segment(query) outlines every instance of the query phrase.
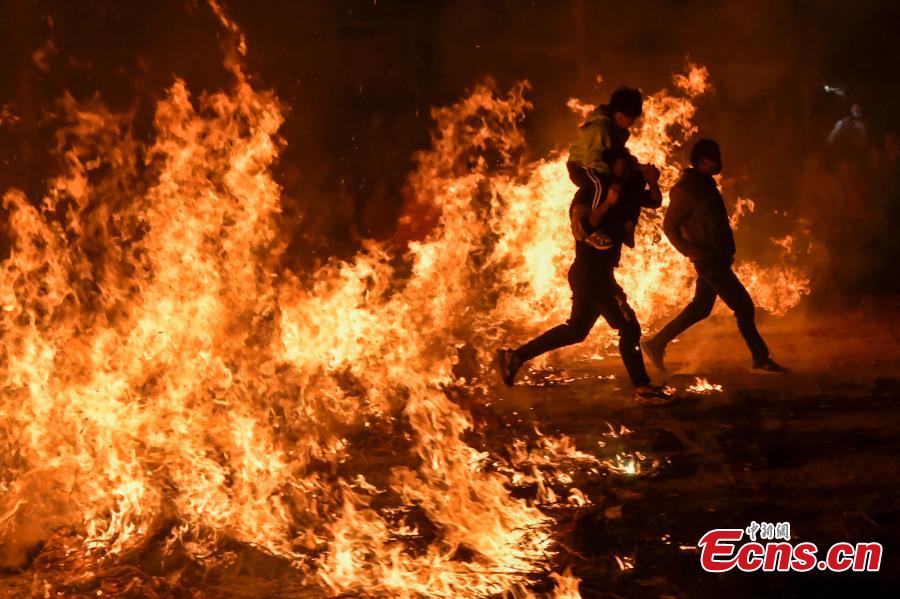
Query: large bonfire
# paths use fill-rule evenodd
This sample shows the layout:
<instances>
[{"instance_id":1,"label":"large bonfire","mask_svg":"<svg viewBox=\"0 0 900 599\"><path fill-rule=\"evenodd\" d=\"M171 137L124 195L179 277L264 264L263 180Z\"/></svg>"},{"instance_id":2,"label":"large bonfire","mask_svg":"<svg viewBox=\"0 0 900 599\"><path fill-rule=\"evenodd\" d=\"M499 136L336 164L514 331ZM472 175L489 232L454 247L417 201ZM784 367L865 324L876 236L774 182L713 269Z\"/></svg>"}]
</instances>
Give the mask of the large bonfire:
<instances>
[{"instance_id":1,"label":"large bonfire","mask_svg":"<svg viewBox=\"0 0 900 599\"><path fill-rule=\"evenodd\" d=\"M473 417L450 398L455 388L491 395L494 381L485 370L463 379L455 368L466 345L486 364L502 336L528 334L564 318L569 307L565 276L572 250L566 215L573 188L565 176L564 155L527 163L519 123L528 107L523 83L504 95L485 83L454 106L433 110L436 125L431 148L421 153L411 180L417 199L438 215L429 234L398 251L372 241L351 262L332 262L312 273L291 273L279 265L286 244L280 222L280 190L270 170L281 149L282 106L271 92L255 90L240 65L245 46L236 25L211 3L236 46L226 63L235 77L232 89L193 98L183 81L176 81L156 109L154 143L144 148L132 137L129 116L65 99L69 125L57 136L68 170L53 180L44 198L34 202L15 189L4 193L12 250L0 269L3 386L0 402L0 566L22 566L34 547L55 535L84 567L70 576L80 580L160 539L166 551L180 551L199 564L226 559L224 544L238 542L279 558L321 594L362 592L389 595L481 596L510 591L526 596L527 575L546 568L554 550L550 521L535 502L511 497L509 470L463 440ZM620 278L643 323L667 314L691 294L689 267L660 236L660 216L644 217L636 250L627 252ZM652 94L631 150L661 167L666 190L679 172L670 154L692 129L693 98L709 89L705 68L694 66L674 80L675 91ZM739 272L766 309L781 313L797 303L807 284L793 267L744 264ZM372 473L360 465L359 453L374 437L395 450L393 467ZM575 580L557 575L559 596L578 596ZM42 580L48 593L61 581Z\"/></svg>"}]
</instances>

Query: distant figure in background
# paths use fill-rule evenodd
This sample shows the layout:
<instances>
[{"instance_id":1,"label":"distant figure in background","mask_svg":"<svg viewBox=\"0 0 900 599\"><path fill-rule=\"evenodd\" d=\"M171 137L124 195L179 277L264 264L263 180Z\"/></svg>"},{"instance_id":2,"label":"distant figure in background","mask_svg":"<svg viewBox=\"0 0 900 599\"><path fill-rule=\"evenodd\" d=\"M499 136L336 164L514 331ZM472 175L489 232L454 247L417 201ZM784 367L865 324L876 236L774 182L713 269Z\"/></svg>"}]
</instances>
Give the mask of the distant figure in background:
<instances>
[{"instance_id":1,"label":"distant figure in background","mask_svg":"<svg viewBox=\"0 0 900 599\"><path fill-rule=\"evenodd\" d=\"M735 243L724 201L713 177L721 171L722 161L719 145L711 139L701 139L692 147L690 168L686 169L670 193L670 204L664 219L664 232L676 249L691 260L697 273L697 279L694 298L681 313L644 344L646 354L660 371L665 372L664 355L667 344L684 331L710 315L717 297L721 298L735 314L739 330L751 352L753 371L767 373L786 373L786 369L771 359L767 346L755 326L755 307L751 297L731 268L734 260Z\"/></svg>"},{"instance_id":2,"label":"distant figure in background","mask_svg":"<svg viewBox=\"0 0 900 599\"><path fill-rule=\"evenodd\" d=\"M868 127L863 118L862 106L858 103L852 103L850 114L837 122L828 136L828 143L835 147L840 151L854 154L864 151L868 144Z\"/></svg>"},{"instance_id":3,"label":"distant figure in background","mask_svg":"<svg viewBox=\"0 0 900 599\"><path fill-rule=\"evenodd\" d=\"M584 341L601 315L618 334L620 354L634 387L634 401L647 405L661 405L671 402L673 397L661 387L652 385L645 367L640 347L641 328L633 309L628 305L626 295L615 279L614 270L618 265L623 244L634 248L634 230L642 208L658 208L662 201L662 194L658 186L659 172L654 166L639 164L623 145L615 144L602 152L603 174L597 188L597 199L579 189L575 195L570 210L570 220L576 243L576 255L568 274L572 297L572 311L568 321L551 329L516 349L502 349L498 354L498 365L505 385L513 385L516 374L525 362L547 352Z\"/></svg>"}]
</instances>

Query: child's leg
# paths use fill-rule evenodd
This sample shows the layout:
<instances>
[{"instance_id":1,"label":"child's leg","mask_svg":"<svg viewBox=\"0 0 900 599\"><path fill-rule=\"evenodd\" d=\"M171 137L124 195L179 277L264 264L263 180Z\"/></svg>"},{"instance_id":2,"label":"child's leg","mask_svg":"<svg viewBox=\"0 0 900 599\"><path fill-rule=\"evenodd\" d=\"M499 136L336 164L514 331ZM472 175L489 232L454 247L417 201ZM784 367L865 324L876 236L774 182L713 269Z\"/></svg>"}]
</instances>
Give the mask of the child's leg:
<instances>
[{"instance_id":1,"label":"child's leg","mask_svg":"<svg viewBox=\"0 0 900 599\"><path fill-rule=\"evenodd\" d=\"M601 188L598 176L588 168L571 163L567 163L567 168L570 179L577 187L574 198L573 203L579 203L593 208L600 202Z\"/></svg>"},{"instance_id":2,"label":"child's leg","mask_svg":"<svg viewBox=\"0 0 900 599\"><path fill-rule=\"evenodd\" d=\"M590 169L575 165L567 162L567 167L571 181L578 187L573 198L573 206L577 204L590 207L593 211L602 201L602 187L598 173ZM584 239L585 243L599 250L609 250L616 245L604 231L597 229ZM577 232L575 238L579 238Z\"/></svg>"}]
</instances>

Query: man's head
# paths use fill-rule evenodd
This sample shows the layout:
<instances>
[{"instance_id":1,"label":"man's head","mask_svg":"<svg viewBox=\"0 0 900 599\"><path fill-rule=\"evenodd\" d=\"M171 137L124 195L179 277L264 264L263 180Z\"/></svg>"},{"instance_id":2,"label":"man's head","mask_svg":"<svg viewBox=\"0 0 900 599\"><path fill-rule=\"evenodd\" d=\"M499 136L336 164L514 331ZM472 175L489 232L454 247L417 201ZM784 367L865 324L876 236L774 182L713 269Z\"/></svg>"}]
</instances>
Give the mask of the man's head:
<instances>
[{"instance_id":1,"label":"man's head","mask_svg":"<svg viewBox=\"0 0 900 599\"><path fill-rule=\"evenodd\" d=\"M604 161L610 168L612 175L618 180L622 181L633 172L634 158L626 147L618 146L614 146L604 151L602 157Z\"/></svg>"},{"instance_id":2,"label":"man's head","mask_svg":"<svg viewBox=\"0 0 900 599\"><path fill-rule=\"evenodd\" d=\"M705 138L697 141L694 145L691 151L690 161L695 170L708 175L716 175L722 170L722 160L720 148L717 142L711 139Z\"/></svg>"},{"instance_id":3,"label":"man's head","mask_svg":"<svg viewBox=\"0 0 900 599\"><path fill-rule=\"evenodd\" d=\"M851 113L852 117L856 119L861 119L863 116L863 112L862 107L858 102L854 102L851 107Z\"/></svg>"},{"instance_id":4,"label":"man's head","mask_svg":"<svg viewBox=\"0 0 900 599\"><path fill-rule=\"evenodd\" d=\"M609 114L611 114L616 125L623 129L628 129L642 113L642 107L643 99L640 91L634 88L623 86L614 91L608 104Z\"/></svg>"}]
</instances>

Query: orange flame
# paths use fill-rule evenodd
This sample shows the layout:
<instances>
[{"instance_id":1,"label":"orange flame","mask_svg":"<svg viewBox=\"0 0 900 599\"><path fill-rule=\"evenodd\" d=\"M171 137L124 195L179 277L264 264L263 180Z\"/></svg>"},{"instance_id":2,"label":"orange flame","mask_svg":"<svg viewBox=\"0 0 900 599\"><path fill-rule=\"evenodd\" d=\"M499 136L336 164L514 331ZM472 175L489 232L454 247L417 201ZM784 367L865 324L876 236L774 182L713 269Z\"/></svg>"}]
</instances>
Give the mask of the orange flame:
<instances>
[{"instance_id":1,"label":"orange flame","mask_svg":"<svg viewBox=\"0 0 900 599\"><path fill-rule=\"evenodd\" d=\"M721 392L723 388L721 384L710 383L705 377L695 377L695 383L685 389L689 392L699 394L708 394L714 392Z\"/></svg>"}]
</instances>

